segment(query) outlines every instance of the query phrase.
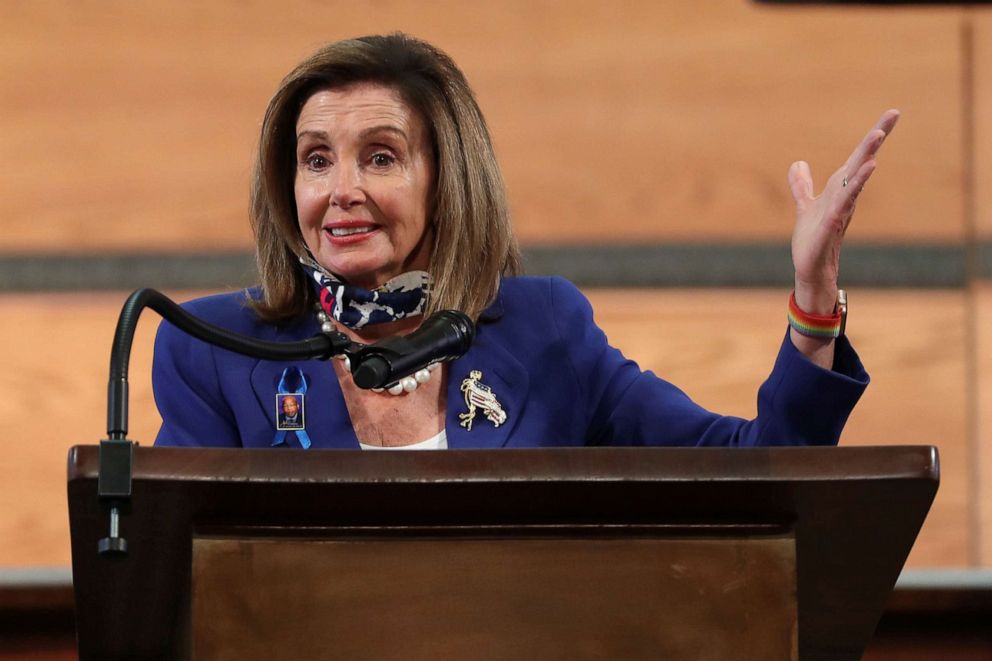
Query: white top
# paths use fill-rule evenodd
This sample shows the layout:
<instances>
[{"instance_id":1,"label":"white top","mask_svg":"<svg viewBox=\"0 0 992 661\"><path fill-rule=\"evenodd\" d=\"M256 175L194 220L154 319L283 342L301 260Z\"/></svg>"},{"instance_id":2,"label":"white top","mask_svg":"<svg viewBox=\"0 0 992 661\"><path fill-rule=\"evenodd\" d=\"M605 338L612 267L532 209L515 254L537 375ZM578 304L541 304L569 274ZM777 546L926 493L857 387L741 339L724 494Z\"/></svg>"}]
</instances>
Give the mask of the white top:
<instances>
[{"instance_id":1,"label":"white top","mask_svg":"<svg viewBox=\"0 0 992 661\"><path fill-rule=\"evenodd\" d=\"M387 447L370 445L360 443L361 450L442 450L448 448L447 443L446 432L443 428L438 434L421 442L408 445Z\"/></svg>"}]
</instances>

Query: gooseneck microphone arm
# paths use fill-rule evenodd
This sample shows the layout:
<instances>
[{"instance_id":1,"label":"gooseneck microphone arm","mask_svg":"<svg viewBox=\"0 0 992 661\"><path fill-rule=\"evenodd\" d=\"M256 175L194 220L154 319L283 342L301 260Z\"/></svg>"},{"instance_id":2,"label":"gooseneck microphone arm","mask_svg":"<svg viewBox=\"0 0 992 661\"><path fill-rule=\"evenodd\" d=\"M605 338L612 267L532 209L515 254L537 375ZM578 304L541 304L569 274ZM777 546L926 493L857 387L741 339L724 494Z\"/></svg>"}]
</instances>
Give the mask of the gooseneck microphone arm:
<instances>
[{"instance_id":1,"label":"gooseneck microphone arm","mask_svg":"<svg viewBox=\"0 0 992 661\"><path fill-rule=\"evenodd\" d=\"M128 423L128 365L137 322L143 308L151 308L175 326L200 340L248 356L271 360L328 359L353 348L352 340L340 332L319 335L297 342L269 342L242 335L205 322L193 316L160 292L146 288L133 292L122 307L115 333L110 362L107 414L107 439L101 440L99 455L98 497L110 510L110 535L98 541L98 551L102 554L126 554L128 542L118 534L120 512L130 503L131 491L133 442L127 439Z\"/></svg>"},{"instance_id":2,"label":"gooseneck microphone arm","mask_svg":"<svg viewBox=\"0 0 992 661\"><path fill-rule=\"evenodd\" d=\"M100 440L98 487L99 501L109 508L110 534L97 542L100 554L126 554L127 542L119 533L120 514L130 503L132 484L132 460L134 443L127 439L128 423L128 365L138 317L144 308L151 308L179 329L205 342L243 355L270 360L328 359L343 354L351 360L353 381L363 389L387 386L432 363L456 359L467 351L474 337L475 328L470 318L458 311L444 310L424 321L420 328L407 336L391 338L369 345L357 343L341 332L322 333L297 342L269 342L236 333L200 320L158 291L146 288L135 291L126 301L119 317L111 351L107 415L107 439Z\"/></svg>"},{"instance_id":3,"label":"gooseneck microphone arm","mask_svg":"<svg viewBox=\"0 0 992 661\"><path fill-rule=\"evenodd\" d=\"M243 355L270 360L328 359L341 354L352 347L352 341L342 333L319 334L305 340L293 342L274 342L258 340L202 321L156 290L147 288L138 290L131 294L122 308L115 333L111 355L108 391L108 438L114 440L126 439L128 423L128 368L133 339L139 315L144 308L150 308L181 330L205 342Z\"/></svg>"}]
</instances>

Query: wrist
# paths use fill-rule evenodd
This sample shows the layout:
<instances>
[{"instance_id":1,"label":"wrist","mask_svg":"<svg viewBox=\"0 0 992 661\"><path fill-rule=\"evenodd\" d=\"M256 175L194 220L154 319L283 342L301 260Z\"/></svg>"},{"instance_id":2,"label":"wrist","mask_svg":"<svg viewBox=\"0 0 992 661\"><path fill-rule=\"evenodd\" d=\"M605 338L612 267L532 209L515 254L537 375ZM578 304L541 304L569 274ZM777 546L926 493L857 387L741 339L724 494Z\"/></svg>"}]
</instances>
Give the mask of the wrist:
<instances>
[{"instance_id":1,"label":"wrist","mask_svg":"<svg viewBox=\"0 0 992 661\"><path fill-rule=\"evenodd\" d=\"M811 315L834 315L838 296L838 288L836 282L828 284L814 284L806 282L797 277L795 281L794 297L796 304L801 311Z\"/></svg>"},{"instance_id":2,"label":"wrist","mask_svg":"<svg viewBox=\"0 0 992 661\"><path fill-rule=\"evenodd\" d=\"M792 330L808 338L823 339L832 339L844 334L847 314L847 300L846 291L838 289L829 314L810 313L799 305L795 290L789 297L788 321Z\"/></svg>"}]
</instances>

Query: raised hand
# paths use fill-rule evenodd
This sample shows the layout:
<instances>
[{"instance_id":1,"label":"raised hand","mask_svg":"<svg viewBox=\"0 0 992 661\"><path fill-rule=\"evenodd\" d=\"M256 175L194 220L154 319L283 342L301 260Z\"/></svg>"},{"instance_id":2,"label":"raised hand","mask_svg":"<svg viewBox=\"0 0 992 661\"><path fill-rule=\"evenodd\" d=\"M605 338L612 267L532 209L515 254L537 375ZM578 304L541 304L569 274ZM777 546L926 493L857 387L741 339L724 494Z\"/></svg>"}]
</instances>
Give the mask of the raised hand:
<instances>
[{"instance_id":1,"label":"raised hand","mask_svg":"<svg viewBox=\"0 0 992 661\"><path fill-rule=\"evenodd\" d=\"M813 182L810 167L805 161L796 161L790 168L788 177L791 190L796 203L796 223L792 239L792 255L795 271L795 289L796 303L803 311L813 314L831 314L835 306L841 249L846 231L851 221L858 197L876 167L875 156L900 116L899 110L886 110L844 164L830 176L820 195L813 195ZM794 331L792 337L797 346L810 356L808 349L824 348L824 341L808 342ZM832 363L832 342L829 355Z\"/></svg>"}]
</instances>

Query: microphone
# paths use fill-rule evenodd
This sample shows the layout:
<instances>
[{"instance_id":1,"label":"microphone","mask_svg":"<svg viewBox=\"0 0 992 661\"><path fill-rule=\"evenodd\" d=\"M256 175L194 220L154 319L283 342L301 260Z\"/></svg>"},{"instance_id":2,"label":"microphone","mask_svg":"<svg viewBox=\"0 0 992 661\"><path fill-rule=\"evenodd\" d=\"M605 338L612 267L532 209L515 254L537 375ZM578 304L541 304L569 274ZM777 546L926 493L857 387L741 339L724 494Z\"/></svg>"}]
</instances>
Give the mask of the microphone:
<instances>
[{"instance_id":1,"label":"microphone","mask_svg":"<svg viewBox=\"0 0 992 661\"><path fill-rule=\"evenodd\" d=\"M435 362L455 360L466 353L474 339L475 327L470 318L460 311L445 310L432 315L415 331L405 336L388 338L374 344L363 346L352 352L347 352L351 361L353 382L359 387L365 389L386 387L413 373Z\"/></svg>"}]
</instances>

